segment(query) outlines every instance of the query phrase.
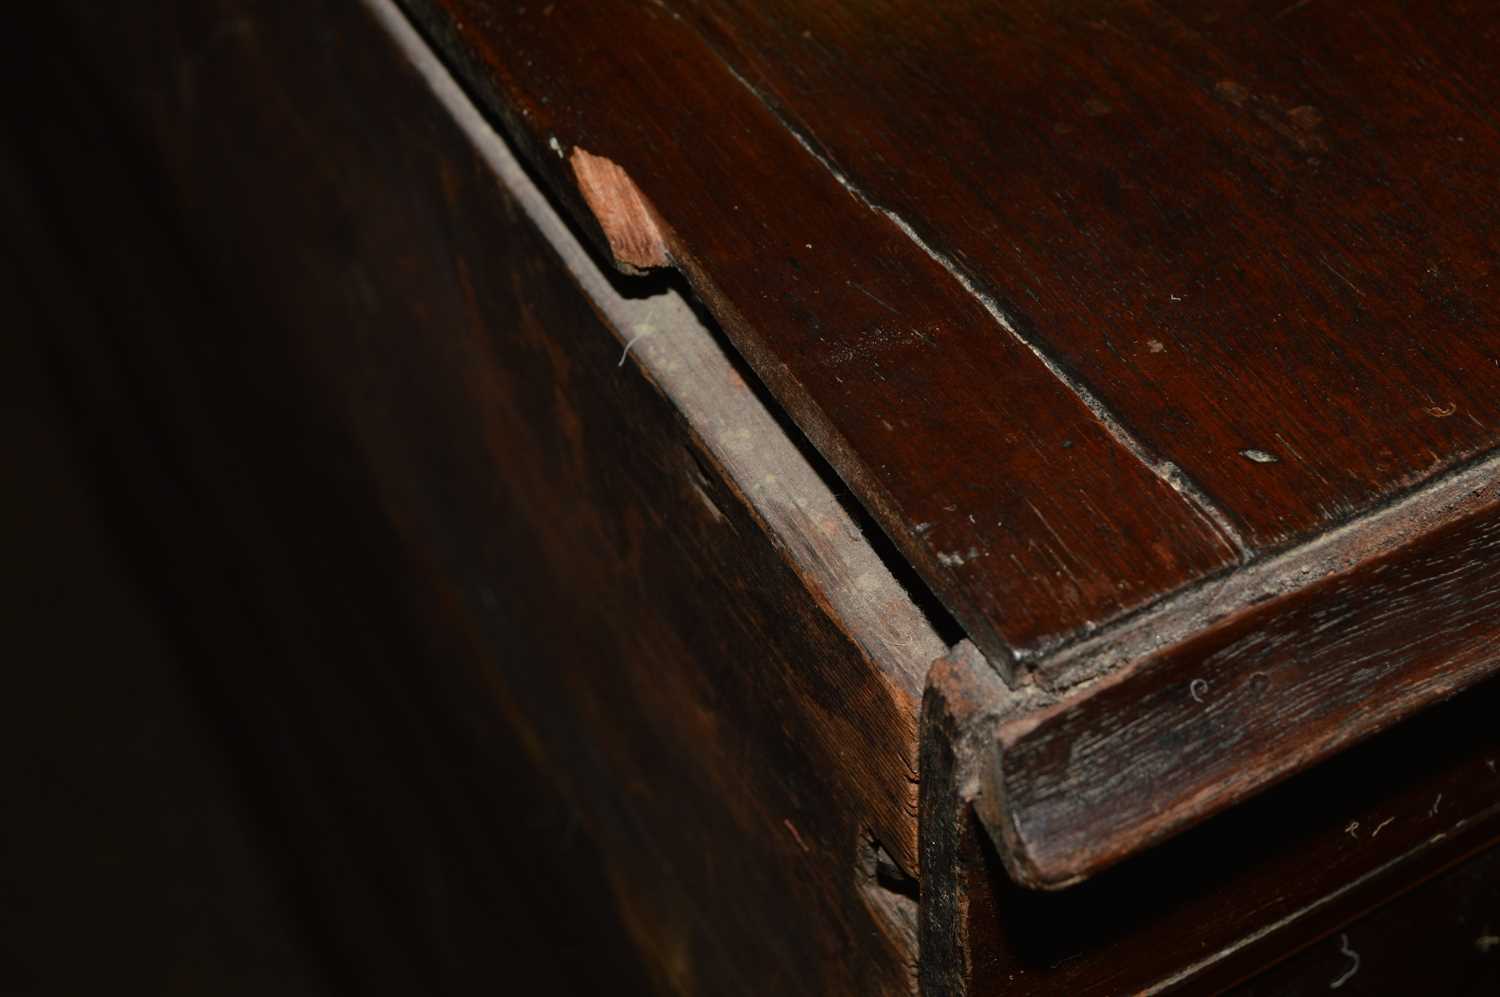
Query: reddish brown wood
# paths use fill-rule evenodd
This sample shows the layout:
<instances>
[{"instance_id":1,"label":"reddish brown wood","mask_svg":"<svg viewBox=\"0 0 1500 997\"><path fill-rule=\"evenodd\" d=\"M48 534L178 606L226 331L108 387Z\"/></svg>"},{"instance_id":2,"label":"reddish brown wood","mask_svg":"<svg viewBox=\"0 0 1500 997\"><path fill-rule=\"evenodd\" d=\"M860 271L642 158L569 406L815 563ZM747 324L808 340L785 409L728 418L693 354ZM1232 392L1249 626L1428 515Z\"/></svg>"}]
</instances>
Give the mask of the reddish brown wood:
<instances>
[{"instance_id":1,"label":"reddish brown wood","mask_svg":"<svg viewBox=\"0 0 1500 997\"><path fill-rule=\"evenodd\" d=\"M990 759L982 811L997 835L1007 864L1022 883L1055 888L1088 876L1500 670L1500 489L1488 488L1477 511L1401 548L1290 596L1262 604L1048 708L1003 724Z\"/></svg>"},{"instance_id":2,"label":"reddish brown wood","mask_svg":"<svg viewBox=\"0 0 1500 997\"><path fill-rule=\"evenodd\" d=\"M265 0L71 7L102 94L144 136L195 259L271 339L251 355L265 378L294 382L308 465L350 468L348 500L389 547L380 562L436 661L380 677L381 720L401 725L407 682L436 682L433 710L474 731L503 722L590 830L624 930L665 989L900 993L909 983L912 873L920 871L927 990L996 989L1043 963L1034 985L1108 993L1193 972L1235 974L1293 944L1247 933L1343 908L1345 889L1391 864L1383 892L1488 836L1493 805L1473 754L1412 751L1432 766L1387 795L1373 755L1311 798L1282 791L1218 837L1209 830L1055 898L1026 895L999 876L1002 860L1028 885L1059 885L1096 872L1478 680L1495 666L1498 531L1489 418L1499 401L1486 239L1493 209L1483 54L1424 9L1357 26L1347 51L1330 52L1345 14L1208 9L1223 20L1189 30L1160 6L983 6L914 17L892 4L751 10L647 4L410 0L408 6L543 179L622 271L678 266L759 376L989 656L967 688L930 701L920 856L911 804L917 665L887 671L864 625L883 611L839 601L825 543L767 513L763 498L664 379L621 364L626 331L517 203L366 5L280 11ZM1436 840L1410 815L1437 786L1465 806ZM200 440L215 498L230 504L238 472ZM1442 41L1441 76L1407 95L1409 64ZM1477 167L1443 158L1441 132L1474 140ZM1370 830L1372 846L1345 860L1345 815ZM295 578L297 556L271 544L269 579ZM214 383L202 355L162 382ZM1206 887L1195 870L1249 852ZM485 804L455 834L501 822ZM343 677L323 677L306 701L337 695ZM1450 503L1461 463L1474 491ZM1057 949L1083 936L1083 960Z\"/></svg>"},{"instance_id":3,"label":"reddish brown wood","mask_svg":"<svg viewBox=\"0 0 1500 997\"><path fill-rule=\"evenodd\" d=\"M754 366L1000 668L1068 695L1067 705L1006 730L988 819L1024 881L1055 886L1082 877L1386 726L1493 667L1482 644L1498 558L1479 519L1451 533L1446 554L1411 541L1473 512L1421 490L1500 443L1500 315L1484 289L1499 146L1487 121L1493 68L1474 47L1446 45L1455 11L1257 11L1229 2L1186 11L1097 0L1081 7L819 3L510 6L489 0L412 0L410 6L628 270L670 262L684 271ZM1205 729L1200 689L1234 687L1252 673L1271 685L1227 722L1233 738ZM1414 90L1410 60L1437 49L1439 82ZM1369 656L1384 655L1380 700L1367 710ZM1288 647L1296 681L1255 661ZM1405 578L1400 605L1386 607L1388 570ZM1082 424L1098 446L1085 458L1072 434ZM1479 488L1494 483L1497 465L1480 463ZM1481 34L1500 21L1472 15Z\"/></svg>"},{"instance_id":4,"label":"reddish brown wood","mask_svg":"<svg viewBox=\"0 0 1500 997\"><path fill-rule=\"evenodd\" d=\"M1115 437L1253 552L1314 534L1494 445L1500 365L1484 283L1493 195L1490 65L1479 48L1447 42L1459 22L1472 39L1494 26L1490 15L1441 10L1299 8L1285 17L1231 2L1182 11L1101 1L1060 12L1040 4L944 8L912 4L697 4L624 10L609 5L518 7L481 0L420 1L414 5L545 164L550 143L606 144L667 224L672 251L753 361L992 657L1045 648L1148 602L1208 566L1167 534L1143 535L1116 511L1116 499L1140 500L1139 484L1117 493L1057 456L1069 433L1022 448L976 428L994 418L1032 434L1038 409L1000 371L1032 368L1023 340L1112 424ZM947 331L884 329L903 315L957 316L932 286L947 287L971 309ZM1149 575L1116 555L1144 548L1197 568ZM811 163L739 83L744 80L825 163ZM1417 60L1430 57L1445 85L1410 86ZM739 72L732 78L701 50L704 38ZM808 257L786 260L787 247L811 245Z\"/></svg>"},{"instance_id":5,"label":"reddish brown wood","mask_svg":"<svg viewBox=\"0 0 1500 997\"><path fill-rule=\"evenodd\" d=\"M661 220L668 251L755 369L978 641L998 660L1095 626L1230 563L1234 553L1212 522L1115 440L1069 388L988 313L981 302L892 222L853 197L687 27L659 6L618 1L518 5L487 0L415 0L408 4L562 195L578 202L573 166L580 150L617 164Z\"/></svg>"},{"instance_id":6,"label":"reddish brown wood","mask_svg":"<svg viewBox=\"0 0 1500 997\"><path fill-rule=\"evenodd\" d=\"M1465 2L1347 4L1088 0L1081 3L959 3L673 0L759 93L870 201L894 212L1001 306L1017 328L1102 401L1155 458L1173 462L1210 497L1255 551L1313 534L1500 442L1500 308L1491 286L1500 220L1499 11Z\"/></svg>"}]
</instances>

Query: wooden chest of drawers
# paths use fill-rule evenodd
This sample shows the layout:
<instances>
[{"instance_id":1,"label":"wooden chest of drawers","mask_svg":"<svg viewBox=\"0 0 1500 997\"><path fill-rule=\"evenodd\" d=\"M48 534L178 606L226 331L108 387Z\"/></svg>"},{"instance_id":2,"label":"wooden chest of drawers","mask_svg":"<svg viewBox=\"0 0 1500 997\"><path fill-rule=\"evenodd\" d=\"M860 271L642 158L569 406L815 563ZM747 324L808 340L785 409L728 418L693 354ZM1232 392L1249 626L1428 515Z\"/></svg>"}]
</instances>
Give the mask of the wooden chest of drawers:
<instances>
[{"instance_id":1,"label":"wooden chest of drawers","mask_svg":"<svg viewBox=\"0 0 1500 997\"><path fill-rule=\"evenodd\" d=\"M206 436L186 472L244 536L261 512L240 486L276 474L277 520L356 535L334 575L371 575L408 649L365 674L340 645L279 689L306 713L245 701L255 724L290 724L304 753L379 796L390 765L413 765L407 808L451 808L441 833L388 812L371 827L358 790L297 823L296 835L352 844L348 867L308 869L352 952L390 932L431 957L444 990L472 986L504 944L451 897L424 914L423 886L568 854L576 834L590 857L557 890L605 913L598 959L620 957L663 993L1063 994L1406 986L1397 946L1365 949L1349 921L1484 848L1497 833L1500 745L1487 678L1500 663L1500 297L1491 280L1500 195L1493 45L1500 17L1454 4L1408 5L739 3L168 0L153 5L61 4L72 93L118 129L59 152L82 231L92 208L150 190L141 259L174 259L218 292L177 368L143 355L150 382L254 437L247 398L267 402L266 428L298 435L226 455ZM570 817L567 835L535 834L506 809L508 779L549 787ZM272 551L247 584L273 605L321 553L298 542ZM216 398L217 356L255 389ZM1452 906L1453 873L1407 902ZM150 262L122 308L151 308ZM286 466L312 476L304 516ZM1478 857L1466 897L1494 884ZM396 980L360 958L371 990ZM1243 981L1321 938L1269 976ZM385 760L346 746L390 744ZM374 868L392 880L366 898Z\"/></svg>"}]
</instances>

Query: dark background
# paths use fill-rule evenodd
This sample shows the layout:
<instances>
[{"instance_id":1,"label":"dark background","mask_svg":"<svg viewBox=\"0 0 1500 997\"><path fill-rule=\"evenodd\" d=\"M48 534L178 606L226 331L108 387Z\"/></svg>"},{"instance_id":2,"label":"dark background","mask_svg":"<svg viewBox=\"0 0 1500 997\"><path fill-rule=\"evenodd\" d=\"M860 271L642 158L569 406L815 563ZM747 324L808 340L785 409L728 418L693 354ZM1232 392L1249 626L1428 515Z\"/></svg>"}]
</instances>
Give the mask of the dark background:
<instances>
[{"instance_id":1,"label":"dark background","mask_svg":"<svg viewBox=\"0 0 1500 997\"><path fill-rule=\"evenodd\" d=\"M275 332L238 313L186 253L140 152L108 119L107 82L91 78L45 10L11 4L0 20L0 399L1 628L5 677L0 842L0 993L8 995L429 993L638 991L642 986L608 909L593 847L564 804L495 730L481 737L455 724L424 663L439 653L404 614L399 560L381 525L362 511L360 475L320 427L318 407L280 367Z\"/></svg>"}]
</instances>

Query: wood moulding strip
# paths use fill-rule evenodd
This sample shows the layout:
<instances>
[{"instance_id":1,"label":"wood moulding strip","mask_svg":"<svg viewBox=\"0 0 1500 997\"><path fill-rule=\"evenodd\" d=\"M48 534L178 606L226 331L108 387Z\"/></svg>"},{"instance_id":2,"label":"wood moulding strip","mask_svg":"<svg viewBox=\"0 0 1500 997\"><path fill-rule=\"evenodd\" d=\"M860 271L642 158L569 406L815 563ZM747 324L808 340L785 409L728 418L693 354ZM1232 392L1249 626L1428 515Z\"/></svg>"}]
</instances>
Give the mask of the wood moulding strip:
<instances>
[{"instance_id":1,"label":"wood moulding strip","mask_svg":"<svg viewBox=\"0 0 1500 997\"><path fill-rule=\"evenodd\" d=\"M1142 644L1116 643L1102 652L1130 661L1072 690L1063 699L998 725L976 805L1014 878L1040 889L1065 887L1164 840L1500 671L1500 458L1491 457L1317 543L1284 556L1260 573L1244 571L1202 597L1195 614L1178 606L1180 632L1153 636L1147 620L1131 636Z\"/></svg>"},{"instance_id":2,"label":"wood moulding strip","mask_svg":"<svg viewBox=\"0 0 1500 997\"><path fill-rule=\"evenodd\" d=\"M1306 542L1259 559L1188 588L1108 628L1028 662L1028 672L1041 687L1056 694L1121 671L1242 611L1290 595L1328 578L1349 571L1367 560L1393 552L1417 537L1465 517L1493 501L1500 490L1500 453L1490 454L1422 484L1378 507Z\"/></svg>"}]
</instances>

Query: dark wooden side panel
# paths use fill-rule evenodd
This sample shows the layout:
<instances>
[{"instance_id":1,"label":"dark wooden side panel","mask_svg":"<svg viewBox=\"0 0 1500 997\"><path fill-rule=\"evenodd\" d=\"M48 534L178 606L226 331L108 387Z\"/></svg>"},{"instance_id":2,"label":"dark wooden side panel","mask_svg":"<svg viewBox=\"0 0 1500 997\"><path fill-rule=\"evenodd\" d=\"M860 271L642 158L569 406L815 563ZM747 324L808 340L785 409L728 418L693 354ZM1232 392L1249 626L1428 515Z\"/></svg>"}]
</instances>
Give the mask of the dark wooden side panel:
<instances>
[{"instance_id":1,"label":"dark wooden side panel","mask_svg":"<svg viewBox=\"0 0 1500 997\"><path fill-rule=\"evenodd\" d=\"M983 752L985 725L997 722L991 677L960 656L934 666L924 704L922 827L925 896L933 902L922 910L923 992L956 995L1109 995L1164 992L1215 993L1320 938L1373 907L1500 838L1500 733L1493 721L1500 693L1493 681L1439 707L1185 834L1169 846L1129 860L1076 887L1058 892L1038 892L1015 885L971 806L976 747Z\"/></svg>"},{"instance_id":2,"label":"dark wooden side panel","mask_svg":"<svg viewBox=\"0 0 1500 997\"><path fill-rule=\"evenodd\" d=\"M876 841L910 872L915 706L875 674L854 638L829 617L673 408L622 354L613 336L363 3L207 2L71 5L73 25L101 104L134 122L163 174L162 190L203 270L222 284L234 321L197 330L210 343L226 335L225 357L249 357L316 431L276 441L362 485L346 494L374 549L390 549L397 603L426 637L427 655L385 663L381 679L437 720L425 736L488 741L503 734L524 744L533 770L556 785L596 844L621 924L662 988L682 993L908 993L913 952L860 861ZM489 818L458 821L452 833L478 861L522 864L565 843L569 832L531 826L504 809L504 783L488 783L484 755L447 754ZM371 695L361 671L341 665L336 646L326 662L306 662L305 686L326 695ZM203 362L183 373L213 392L215 369ZM390 851L392 883L423 880ZM397 708L370 723L404 724Z\"/></svg>"},{"instance_id":3,"label":"dark wooden side panel","mask_svg":"<svg viewBox=\"0 0 1500 997\"><path fill-rule=\"evenodd\" d=\"M1002 725L986 779L982 811L1017 879L1033 886L1064 886L1167 837L1493 673L1500 664L1500 488L1486 474L1475 489L1480 505L1467 516L1295 595L1264 604L1089 688L1053 707Z\"/></svg>"},{"instance_id":4,"label":"dark wooden side panel","mask_svg":"<svg viewBox=\"0 0 1500 997\"><path fill-rule=\"evenodd\" d=\"M0 244L23 301L7 313L6 342L23 352L5 376L25 377L27 340L44 357L106 529L76 528L62 540L47 530L48 518L77 512L63 496L9 525L27 540L7 547L19 592L8 600L25 621L9 632L17 669L7 706L27 716L6 730L21 742L8 760L29 770L8 781L22 815L6 822L5 993L297 993L296 960L306 957L307 985L320 993L412 995L525 991L646 993L644 976L614 914L596 845L571 808L500 724L454 722L487 703L452 670L427 666L462 654L405 590L413 576L321 396L304 388L275 318L206 279L147 175L134 138L107 114L45 6L7 9L13 89L0 148ZM217 794L245 793L252 840L266 844L266 865L247 864L211 793L163 820L173 779L211 765L221 747L230 763L212 774ZM121 574L88 558L113 558L112 540L155 609L159 659L98 589ZM17 503L70 455L62 444L39 456L14 447ZM201 716L205 743L182 743L160 709ZM15 422L39 418L24 390L6 395ZM510 849L518 828L550 849ZM181 700L162 687L164 667L181 683ZM141 755L148 744L174 757Z\"/></svg>"}]
</instances>

